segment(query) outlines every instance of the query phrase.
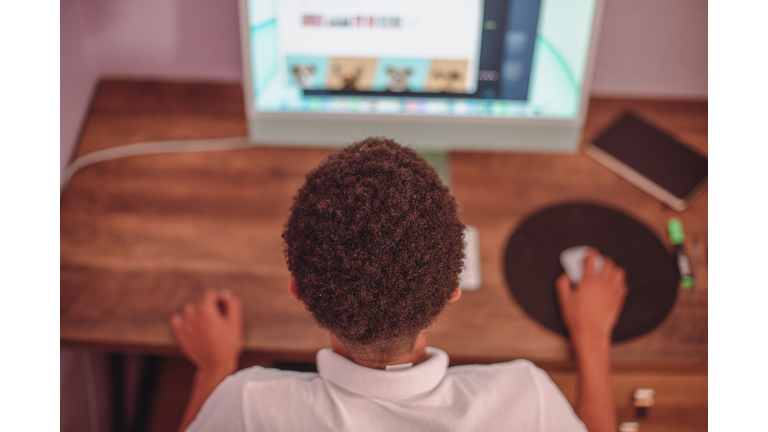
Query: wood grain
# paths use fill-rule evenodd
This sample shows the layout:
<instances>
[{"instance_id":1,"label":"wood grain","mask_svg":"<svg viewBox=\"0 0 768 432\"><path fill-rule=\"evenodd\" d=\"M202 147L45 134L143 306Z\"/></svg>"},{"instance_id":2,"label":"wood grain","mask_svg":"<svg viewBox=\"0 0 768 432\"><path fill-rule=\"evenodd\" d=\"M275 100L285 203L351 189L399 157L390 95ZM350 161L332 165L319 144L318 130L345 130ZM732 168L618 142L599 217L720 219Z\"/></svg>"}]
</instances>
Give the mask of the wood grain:
<instances>
[{"instance_id":1,"label":"wood grain","mask_svg":"<svg viewBox=\"0 0 768 432\"><path fill-rule=\"evenodd\" d=\"M75 174L61 196L61 344L69 346L165 354L178 352L167 321L185 302L195 300L206 287L228 288L244 299L246 319L246 349L253 353L269 353L288 359L312 359L317 349L328 345L327 334L316 327L302 306L287 295L288 273L283 259L280 235L293 195L307 172L333 150L256 147L237 151L137 156L95 164ZM682 214L673 211L582 154L554 154L454 152L449 158L453 187L464 222L479 228L483 285L477 292L465 292L461 300L450 307L430 331L430 344L447 350L453 363L490 362L525 357L541 364L572 367L567 341L531 320L508 293L502 270L502 252L506 241L525 216L546 206L569 201L589 201L614 207L643 222L667 244L665 228L668 217L680 217L690 240L694 235L707 238L707 192ZM231 137L247 134L240 86L209 84L105 81L100 84L82 135L78 156L109 147L151 140ZM637 367L703 371L707 364L707 290L700 290L696 304L689 304L684 291L669 318L650 334L616 346L613 355L617 369ZM591 139L626 109L631 109L705 155L707 151L707 103L699 102L592 99L583 138Z\"/></svg>"}]
</instances>

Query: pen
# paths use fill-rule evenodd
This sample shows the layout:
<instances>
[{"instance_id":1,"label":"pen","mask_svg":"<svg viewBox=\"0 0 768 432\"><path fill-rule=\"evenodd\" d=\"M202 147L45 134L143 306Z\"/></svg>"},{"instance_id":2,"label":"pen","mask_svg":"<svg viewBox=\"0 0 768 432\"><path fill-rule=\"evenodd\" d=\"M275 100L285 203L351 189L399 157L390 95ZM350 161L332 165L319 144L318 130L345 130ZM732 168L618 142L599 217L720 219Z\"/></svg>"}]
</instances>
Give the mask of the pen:
<instances>
[{"instance_id":1,"label":"pen","mask_svg":"<svg viewBox=\"0 0 768 432\"><path fill-rule=\"evenodd\" d=\"M668 231L671 242L675 249L680 276L680 286L683 288L690 288L693 284L693 276L691 272L690 261L684 249L683 242L685 238L681 222L676 218L670 218L668 222Z\"/></svg>"},{"instance_id":2,"label":"pen","mask_svg":"<svg viewBox=\"0 0 768 432\"><path fill-rule=\"evenodd\" d=\"M689 304L693 304L696 299L697 282L698 278L699 252L699 246L700 240L698 236L694 236L692 246L693 250L691 256L691 268L694 278L689 299Z\"/></svg>"}]
</instances>

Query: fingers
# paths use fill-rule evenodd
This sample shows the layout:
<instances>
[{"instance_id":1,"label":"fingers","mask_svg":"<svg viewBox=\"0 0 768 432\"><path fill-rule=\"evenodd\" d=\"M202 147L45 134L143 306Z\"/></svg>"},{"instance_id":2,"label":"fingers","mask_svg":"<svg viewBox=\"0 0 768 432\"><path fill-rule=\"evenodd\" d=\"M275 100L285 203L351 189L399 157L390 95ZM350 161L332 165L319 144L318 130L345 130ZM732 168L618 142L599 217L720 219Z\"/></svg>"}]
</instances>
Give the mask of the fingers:
<instances>
[{"instance_id":1,"label":"fingers","mask_svg":"<svg viewBox=\"0 0 768 432\"><path fill-rule=\"evenodd\" d=\"M242 321L242 305L240 299L233 294L228 290L223 290L218 293L218 301L223 306L225 318L235 323L238 323Z\"/></svg>"},{"instance_id":2,"label":"fingers","mask_svg":"<svg viewBox=\"0 0 768 432\"><path fill-rule=\"evenodd\" d=\"M219 310L218 305L219 293L215 291L207 288L197 305L201 313L211 316L222 315L221 311Z\"/></svg>"},{"instance_id":3,"label":"fingers","mask_svg":"<svg viewBox=\"0 0 768 432\"><path fill-rule=\"evenodd\" d=\"M171 318L171 324L175 334L178 335L181 330L182 325L183 321L181 316L178 314L173 314Z\"/></svg>"},{"instance_id":4,"label":"fingers","mask_svg":"<svg viewBox=\"0 0 768 432\"><path fill-rule=\"evenodd\" d=\"M612 290L620 290L622 299L626 296L628 289L626 282L626 273L624 269L616 264L610 257L604 257L604 264L603 273L600 275L607 283L606 287L611 287Z\"/></svg>"},{"instance_id":5,"label":"fingers","mask_svg":"<svg viewBox=\"0 0 768 432\"><path fill-rule=\"evenodd\" d=\"M238 297L232 296L230 302L231 306L230 308L232 315L233 319L241 323L243 319L243 310L241 301Z\"/></svg>"},{"instance_id":6,"label":"fingers","mask_svg":"<svg viewBox=\"0 0 768 432\"><path fill-rule=\"evenodd\" d=\"M617 283L621 290L622 304L628 293L629 289L626 283L626 273L623 268L619 268L617 276Z\"/></svg>"},{"instance_id":7,"label":"fingers","mask_svg":"<svg viewBox=\"0 0 768 432\"><path fill-rule=\"evenodd\" d=\"M556 280L556 289L559 301L561 304L567 300L572 294L573 289L569 278L566 273L562 273Z\"/></svg>"},{"instance_id":8,"label":"fingers","mask_svg":"<svg viewBox=\"0 0 768 432\"><path fill-rule=\"evenodd\" d=\"M620 285L624 284L626 277L626 273L623 268L617 266L612 272L610 276L611 278L611 282L615 284Z\"/></svg>"},{"instance_id":9,"label":"fingers","mask_svg":"<svg viewBox=\"0 0 768 432\"><path fill-rule=\"evenodd\" d=\"M623 268L619 266L609 257L605 257L604 260L603 275L608 282L612 285L616 286L623 285L625 281L626 274Z\"/></svg>"},{"instance_id":10,"label":"fingers","mask_svg":"<svg viewBox=\"0 0 768 432\"><path fill-rule=\"evenodd\" d=\"M603 271L612 271L613 269L616 265L612 258L607 256L603 256Z\"/></svg>"},{"instance_id":11,"label":"fingers","mask_svg":"<svg viewBox=\"0 0 768 432\"><path fill-rule=\"evenodd\" d=\"M181 344L183 350L183 343L188 337L188 333L189 329L182 315L177 313L171 317L171 324L172 332L177 341Z\"/></svg>"},{"instance_id":12,"label":"fingers","mask_svg":"<svg viewBox=\"0 0 768 432\"><path fill-rule=\"evenodd\" d=\"M595 265L595 261L599 253L595 248L590 248L584 261L584 273L583 278L585 278L593 276L594 272Z\"/></svg>"},{"instance_id":13,"label":"fingers","mask_svg":"<svg viewBox=\"0 0 768 432\"><path fill-rule=\"evenodd\" d=\"M201 298L198 302L185 304L180 314L174 314L171 319L171 323L176 330L181 329L185 323L202 320L217 319L223 319L226 321L231 321L236 324L242 322L242 305L240 299L227 290L216 291L209 289L203 293Z\"/></svg>"},{"instance_id":14,"label":"fingers","mask_svg":"<svg viewBox=\"0 0 768 432\"><path fill-rule=\"evenodd\" d=\"M234 311L240 307L239 299L228 290L222 290L216 291L208 288L204 293L197 305L200 312L211 317L229 317L230 313L237 313L240 311Z\"/></svg>"},{"instance_id":15,"label":"fingers","mask_svg":"<svg viewBox=\"0 0 768 432\"><path fill-rule=\"evenodd\" d=\"M584 261L584 279L590 277L599 276L607 278L610 282L615 283L622 281L625 276L624 270L620 267L608 256L603 256L603 263L601 271L598 273L595 272L595 262L600 254L600 252L596 249L592 248L589 251Z\"/></svg>"},{"instance_id":16,"label":"fingers","mask_svg":"<svg viewBox=\"0 0 768 432\"><path fill-rule=\"evenodd\" d=\"M183 309L182 316L183 319L190 319L194 317L197 313L197 309L194 303L186 303Z\"/></svg>"}]
</instances>

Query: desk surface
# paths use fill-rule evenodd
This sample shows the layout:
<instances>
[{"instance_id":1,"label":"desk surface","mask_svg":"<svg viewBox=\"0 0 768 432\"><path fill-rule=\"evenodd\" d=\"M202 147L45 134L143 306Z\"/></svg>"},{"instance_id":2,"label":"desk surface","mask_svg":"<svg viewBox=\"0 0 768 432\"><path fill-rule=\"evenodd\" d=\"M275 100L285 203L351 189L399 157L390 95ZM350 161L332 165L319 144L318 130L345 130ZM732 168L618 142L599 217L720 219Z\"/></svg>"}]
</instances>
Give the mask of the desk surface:
<instances>
[{"instance_id":1,"label":"desk surface","mask_svg":"<svg viewBox=\"0 0 768 432\"><path fill-rule=\"evenodd\" d=\"M61 196L60 334L62 346L166 354L179 353L167 321L187 301L197 299L206 287L227 288L244 299L246 351L296 359L312 359L317 349L328 346L327 334L316 327L302 306L288 296L288 273L283 258L280 234L293 195L307 171L333 150L256 147L222 152L147 155L104 162L87 167L75 174ZM504 244L525 216L547 206L568 201L588 201L620 209L650 227L667 246L666 220L674 215L682 219L688 238L707 238L708 198L706 190L683 214L673 211L582 154L542 154L454 152L449 161L454 191L464 223L478 227L483 286L449 307L429 332L430 345L442 348L452 357L452 363L491 362L525 358L550 366L573 366L566 340L530 319L510 295L504 280L502 261ZM241 86L231 85L102 81L98 87L81 139L78 156L105 148L152 140L234 137L247 135ZM687 291L681 291L671 315L651 333L615 346L612 353L616 368L707 369L707 283L702 279L696 303L690 304ZM707 155L707 102L592 99L582 141L593 138L625 109L631 109Z\"/></svg>"}]
</instances>

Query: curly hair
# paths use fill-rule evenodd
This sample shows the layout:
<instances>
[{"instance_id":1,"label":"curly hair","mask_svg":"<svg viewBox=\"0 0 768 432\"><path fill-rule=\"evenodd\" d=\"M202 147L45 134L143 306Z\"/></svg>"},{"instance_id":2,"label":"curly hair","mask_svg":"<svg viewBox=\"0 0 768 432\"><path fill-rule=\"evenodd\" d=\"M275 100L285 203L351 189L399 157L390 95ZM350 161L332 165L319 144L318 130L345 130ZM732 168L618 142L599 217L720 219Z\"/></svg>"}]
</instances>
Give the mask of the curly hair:
<instances>
[{"instance_id":1,"label":"curly hair","mask_svg":"<svg viewBox=\"0 0 768 432\"><path fill-rule=\"evenodd\" d=\"M457 288L463 259L463 224L459 219L455 200L432 166L414 151L385 138L368 138L331 155L307 174L305 183L294 198L290 214L282 235L288 268L296 280L298 297L321 327L330 331L347 345L383 352L400 351L404 343L411 349L418 334L435 320Z\"/></svg>"}]
</instances>

